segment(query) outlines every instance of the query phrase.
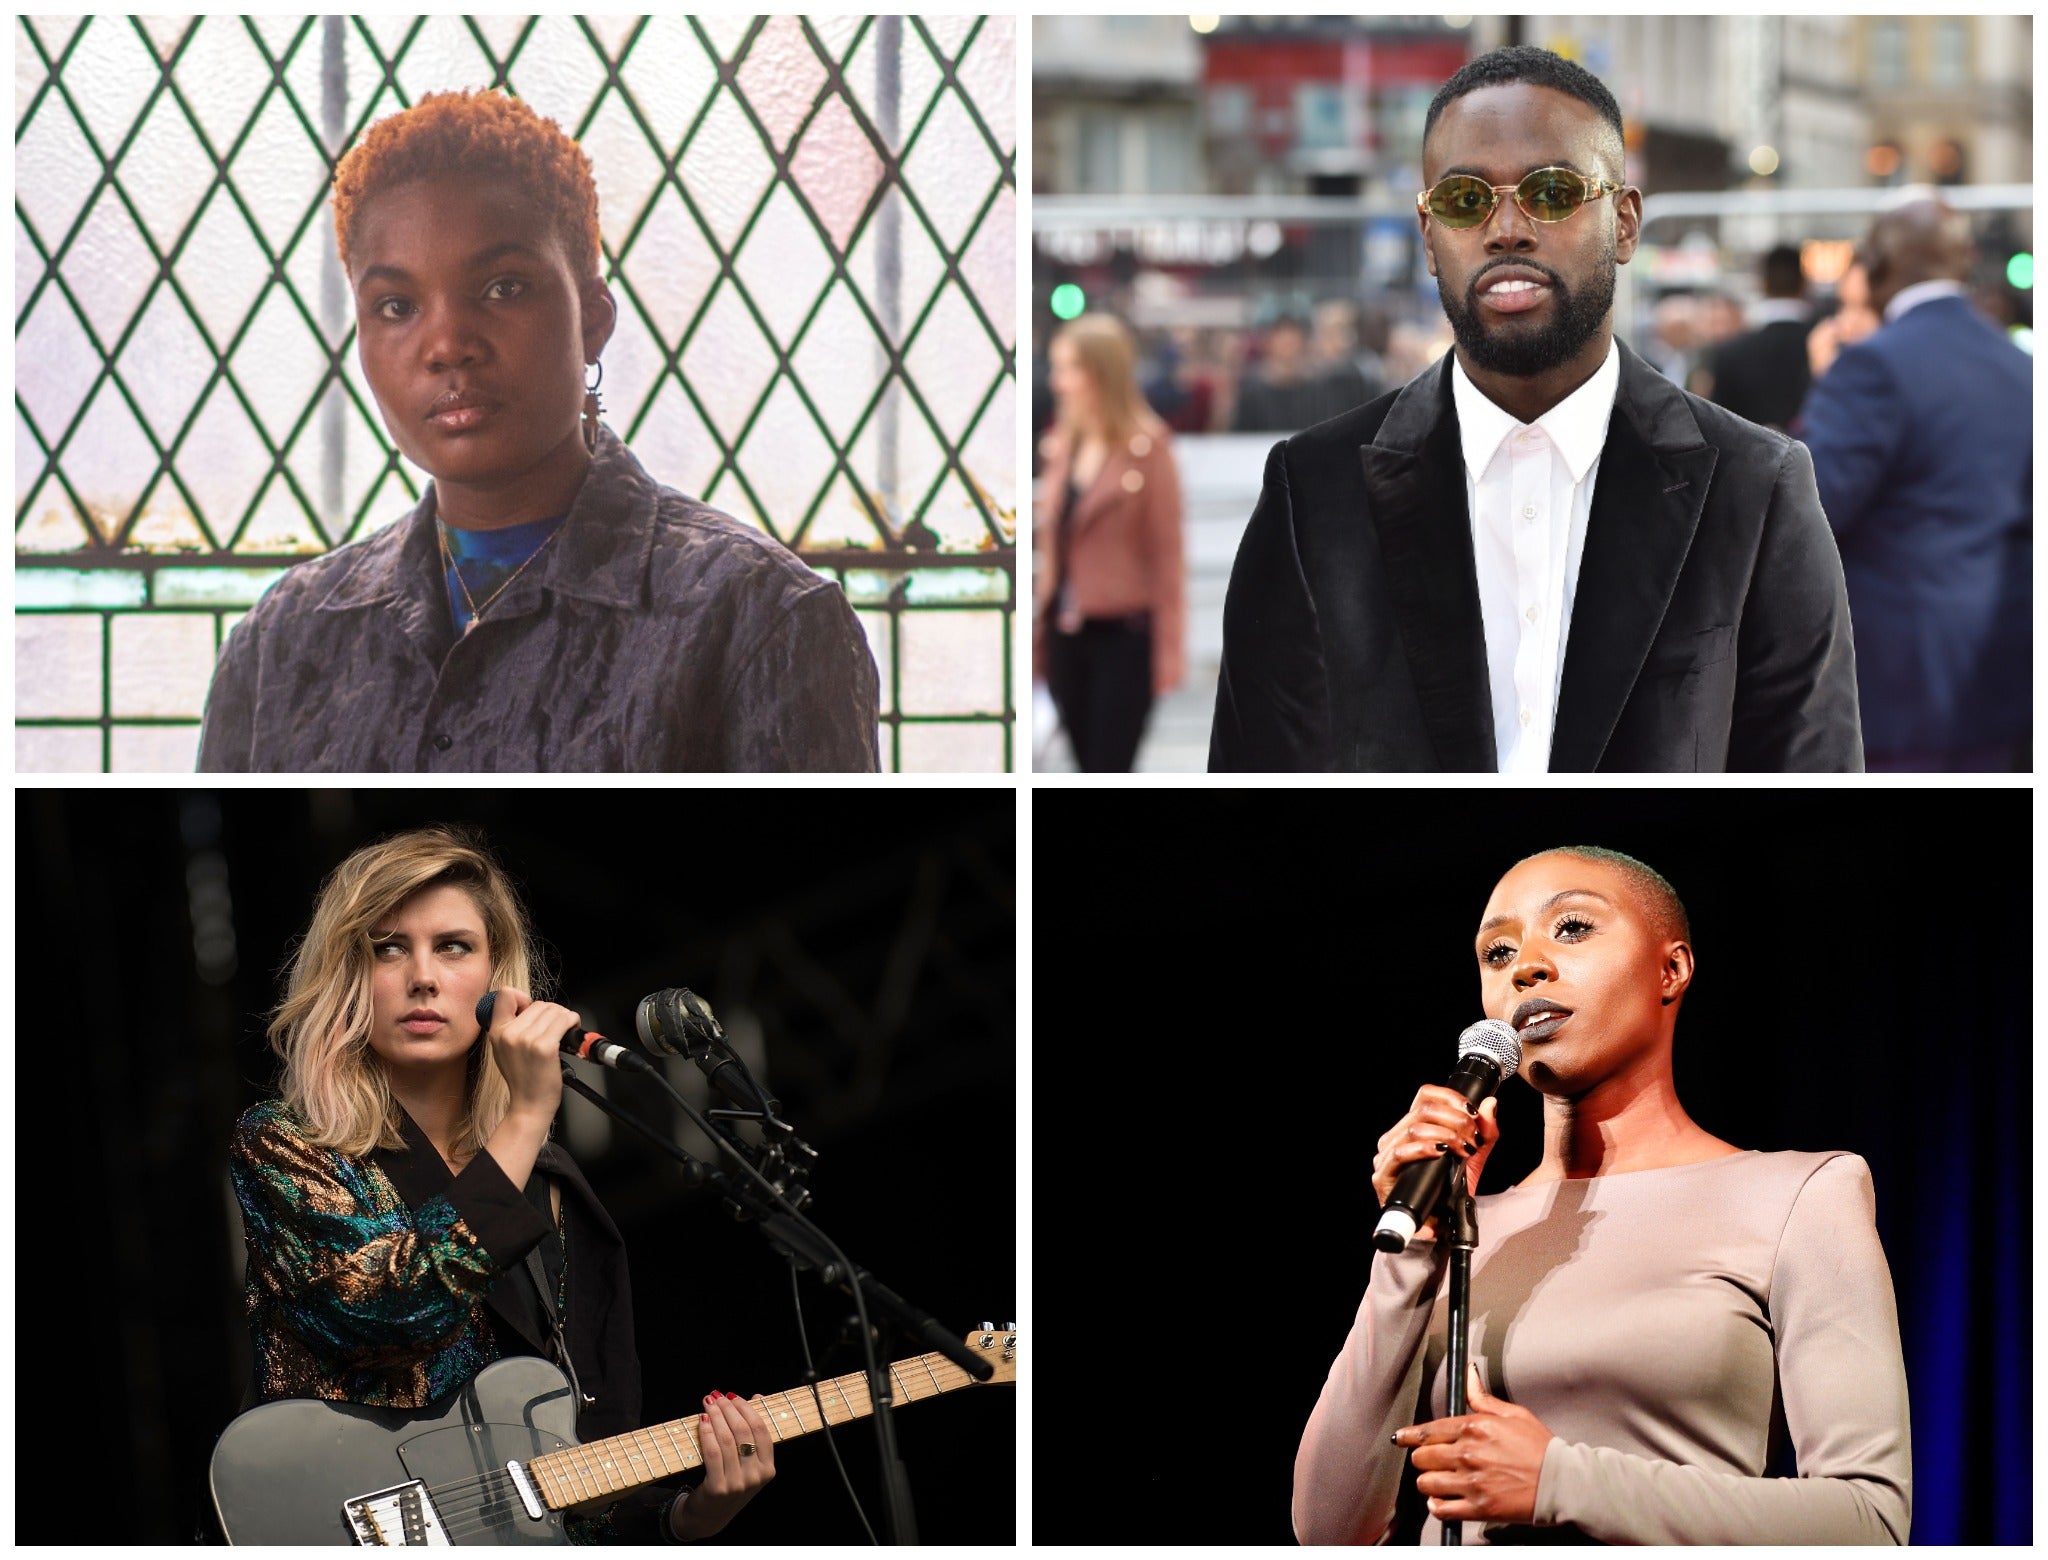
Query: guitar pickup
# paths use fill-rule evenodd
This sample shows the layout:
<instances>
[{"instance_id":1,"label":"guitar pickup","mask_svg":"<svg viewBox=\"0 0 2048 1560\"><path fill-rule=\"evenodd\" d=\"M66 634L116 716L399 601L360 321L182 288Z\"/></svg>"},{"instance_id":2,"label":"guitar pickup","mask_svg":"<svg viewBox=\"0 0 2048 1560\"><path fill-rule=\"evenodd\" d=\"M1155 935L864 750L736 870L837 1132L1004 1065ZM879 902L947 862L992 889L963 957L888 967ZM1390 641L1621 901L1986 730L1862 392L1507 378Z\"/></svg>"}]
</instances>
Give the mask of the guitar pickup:
<instances>
[{"instance_id":1,"label":"guitar pickup","mask_svg":"<svg viewBox=\"0 0 2048 1560\"><path fill-rule=\"evenodd\" d=\"M538 1492L524 1466L517 1460L507 1461L506 1467L528 1516L535 1521L545 1520L547 1514Z\"/></svg>"},{"instance_id":2,"label":"guitar pickup","mask_svg":"<svg viewBox=\"0 0 2048 1560\"><path fill-rule=\"evenodd\" d=\"M448 1545L452 1543L421 1482L416 1481L344 1500L343 1515L359 1545L376 1546Z\"/></svg>"}]
</instances>

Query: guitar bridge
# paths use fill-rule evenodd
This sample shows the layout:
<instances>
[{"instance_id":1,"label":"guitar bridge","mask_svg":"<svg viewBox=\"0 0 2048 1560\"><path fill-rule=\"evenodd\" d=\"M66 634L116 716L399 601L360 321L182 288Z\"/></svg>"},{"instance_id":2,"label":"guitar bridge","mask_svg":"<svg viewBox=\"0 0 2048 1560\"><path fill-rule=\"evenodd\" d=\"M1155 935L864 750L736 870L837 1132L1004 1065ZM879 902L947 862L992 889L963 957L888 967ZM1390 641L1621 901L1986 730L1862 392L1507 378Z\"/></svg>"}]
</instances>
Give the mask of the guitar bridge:
<instances>
[{"instance_id":1,"label":"guitar bridge","mask_svg":"<svg viewBox=\"0 0 2048 1560\"><path fill-rule=\"evenodd\" d=\"M343 1501L343 1515L359 1545L382 1546L448 1545L452 1542L442 1525L422 1483L416 1481Z\"/></svg>"}]
</instances>

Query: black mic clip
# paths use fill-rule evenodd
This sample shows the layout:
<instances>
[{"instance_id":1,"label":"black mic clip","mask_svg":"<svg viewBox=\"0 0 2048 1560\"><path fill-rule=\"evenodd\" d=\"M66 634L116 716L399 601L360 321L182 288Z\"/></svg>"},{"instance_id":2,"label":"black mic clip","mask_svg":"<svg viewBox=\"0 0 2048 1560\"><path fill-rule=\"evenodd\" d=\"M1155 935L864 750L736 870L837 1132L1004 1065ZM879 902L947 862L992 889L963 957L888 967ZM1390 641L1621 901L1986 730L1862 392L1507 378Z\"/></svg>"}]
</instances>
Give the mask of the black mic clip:
<instances>
[{"instance_id":1,"label":"black mic clip","mask_svg":"<svg viewBox=\"0 0 2048 1560\"><path fill-rule=\"evenodd\" d=\"M668 988L642 999L636 1014L636 1029L644 1046L654 1054L687 1057L704 1073L712 1089L730 1104L707 1111L707 1118L720 1138L742 1155L791 1207L801 1208L810 1196L806 1182L817 1161L816 1150L797 1136L794 1127L781 1117L781 1103L757 1082L727 1039L709 1004L686 988ZM743 1222L756 1216L745 1201L726 1198L731 1215ZM741 1137L735 1127L744 1121L758 1124L763 1141L756 1145Z\"/></svg>"},{"instance_id":2,"label":"black mic clip","mask_svg":"<svg viewBox=\"0 0 2048 1560\"><path fill-rule=\"evenodd\" d=\"M817 1162L817 1151L784 1125L780 1132L769 1133L762 1112L717 1108L705 1112L723 1139L751 1163L756 1170L792 1208L803 1209L811 1197L807 1182ZM748 1142L726 1124L747 1121L761 1122L764 1127L764 1141L758 1144ZM746 1222L754 1216L751 1210L729 1196L725 1201L729 1214L739 1222Z\"/></svg>"}]
</instances>

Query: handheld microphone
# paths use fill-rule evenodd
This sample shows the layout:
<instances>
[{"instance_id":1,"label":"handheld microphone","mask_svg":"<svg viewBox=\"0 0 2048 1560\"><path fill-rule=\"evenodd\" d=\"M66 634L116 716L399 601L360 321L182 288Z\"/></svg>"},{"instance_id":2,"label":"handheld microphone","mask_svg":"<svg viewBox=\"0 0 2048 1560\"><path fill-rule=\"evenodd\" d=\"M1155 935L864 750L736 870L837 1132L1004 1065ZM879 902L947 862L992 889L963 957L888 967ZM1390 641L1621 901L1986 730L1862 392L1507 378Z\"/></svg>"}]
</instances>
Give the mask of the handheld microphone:
<instances>
[{"instance_id":1,"label":"handheld microphone","mask_svg":"<svg viewBox=\"0 0 2048 1560\"><path fill-rule=\"evenodd\" d=\"M1412 1164L1400 1175L1372 1238L1376 1249L1391 1253L1402 1252L1419 1227L1433 1214L1454 1174L1463 1174L1463 1163L1450 1154ZM1447 1084L1474 1106L1495 1092L1504 1078L1518 1070L1522 1046L1512 1026L1503 1020L1487 1019L1469 1026L1458 1038L1458 1059Z\"/></svg>"},{"instance_id":2,"label":"handheld microphone","mask_svg":"<svg viewBox=\"0 0 2048 1560\"><path fill-rule=\"evenodd\" d=\"M780 1102L761 1088L730 1048L708 1004L685 988L669 988L644 998L637 1009L636 1028L643 1045L658 1055L688 1057L704 1072L714 1088L729 1101L744 1110L760 1113L771 1122L779 1120Z\"/></svg>"},{"instance_id":3,"label":"handheld microphone","mask_svg":"<svg viewBox=\"0 0 2048 1560\"><path fill-rule=\"evenodd\" d=\"M560 1038L559 1047L563 1055L595 1062L615 1070L647 1072L653 1070L646 1060L627 1048L608 1040L600 1034L573 1026ZM481 1031L488 1035L497 993L491 992L479 999L474 1011Z\"/></svg>"}]
</instances>

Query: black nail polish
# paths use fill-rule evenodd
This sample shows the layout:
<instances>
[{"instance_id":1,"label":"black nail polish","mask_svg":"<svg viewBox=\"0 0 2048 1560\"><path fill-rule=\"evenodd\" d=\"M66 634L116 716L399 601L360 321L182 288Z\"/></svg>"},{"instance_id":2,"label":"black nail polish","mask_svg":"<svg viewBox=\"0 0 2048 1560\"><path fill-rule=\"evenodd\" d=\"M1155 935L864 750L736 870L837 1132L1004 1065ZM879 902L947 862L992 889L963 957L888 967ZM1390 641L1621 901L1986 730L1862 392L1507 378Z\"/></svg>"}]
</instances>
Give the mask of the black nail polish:
<instances>
[{"instance_id":1,"label":"black nail polish","mask_svg":"<svg viewBox=\"0 0 2048 1560\"><path fill-rule=\"evenodd\" d=\"M1451 1146L1448 1142L1441 1142L1436 1145L1437 1153L1442 1154L1448 1152Z\"/></svg>"}]
</instances>

